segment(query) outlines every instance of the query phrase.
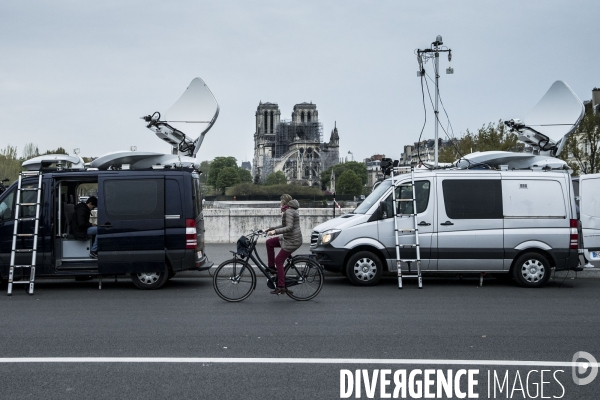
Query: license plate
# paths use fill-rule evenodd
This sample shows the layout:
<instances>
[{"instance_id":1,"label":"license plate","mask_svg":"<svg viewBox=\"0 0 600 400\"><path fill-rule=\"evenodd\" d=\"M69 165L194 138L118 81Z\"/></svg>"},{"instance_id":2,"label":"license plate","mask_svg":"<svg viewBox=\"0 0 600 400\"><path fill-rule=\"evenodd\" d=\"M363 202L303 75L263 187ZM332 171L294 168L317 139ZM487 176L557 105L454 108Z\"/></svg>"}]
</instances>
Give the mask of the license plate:
<instances>
[{"instance_id":1,"label":"license plate","mask_svg":"<svg viewBox=\"0 0 600 400\"><path fill-rule=\"evenodd\" d=\"M591 252L591 256L593 259L597 259L600 258L600 252L593 251Z\"/></svg>"}]
</instances>

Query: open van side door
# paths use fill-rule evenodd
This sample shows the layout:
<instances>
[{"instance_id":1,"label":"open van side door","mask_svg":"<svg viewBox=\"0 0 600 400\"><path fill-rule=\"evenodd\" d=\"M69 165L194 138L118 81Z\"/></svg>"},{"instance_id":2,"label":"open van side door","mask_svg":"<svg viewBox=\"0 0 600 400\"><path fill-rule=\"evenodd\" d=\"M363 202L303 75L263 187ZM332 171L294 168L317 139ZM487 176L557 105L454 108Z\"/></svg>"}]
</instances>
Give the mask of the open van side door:
<instances>
[{"instance_id":1,"label":"open van side door","mask_svg":"<svg viewBox=\"0 0 600 400\"><path fill-rule=\"evenodd\" d=\"M98 270L102 274L141 272L164 272L166 267L165 262L165 246L164 177L159 175L127 176L114 175L109 172L103 176L99 176L98 183Z\"/></svg>"},{"instance_id":2,"label":"open van side door","mask_svg":"<svg viewBox=\"0 0 600 400\"><path fill-rule=\"evenodd\" d=\"M583 242L586 258L592 261L600 261L600 174L580 175L579 197L580 217L582 228Z\"/></svg>"}]
</instances>

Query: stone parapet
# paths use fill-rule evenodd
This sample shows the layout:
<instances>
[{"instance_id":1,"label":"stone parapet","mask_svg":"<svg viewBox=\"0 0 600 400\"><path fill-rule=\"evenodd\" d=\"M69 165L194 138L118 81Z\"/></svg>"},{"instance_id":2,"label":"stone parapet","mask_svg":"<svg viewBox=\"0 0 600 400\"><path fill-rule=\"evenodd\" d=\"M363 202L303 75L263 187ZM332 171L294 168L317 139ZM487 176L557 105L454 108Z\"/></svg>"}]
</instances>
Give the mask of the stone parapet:
<instances>
[{"instance_id":1,"label":"stone parapet","mask_svg":"<svg viewBox=\"0 0 600 400\"><path fill-rule=\"evenodd\" d=\"M270 227L281 225L281 213L279 209L275 208L232 208L228 209L203 209L205 229L205 243L236 243L239 237L248 233L255 229L264 229ZM304 209L300 208L300 222L304 243L310 243L310 236L313 228L322 223L333 218L333 209L317 208ZM338 216L352 212L353 208L340 209L336 210L336 216ZM266 238L261 238L258 242L264 242Z\"/></svg>"}]
</instances>

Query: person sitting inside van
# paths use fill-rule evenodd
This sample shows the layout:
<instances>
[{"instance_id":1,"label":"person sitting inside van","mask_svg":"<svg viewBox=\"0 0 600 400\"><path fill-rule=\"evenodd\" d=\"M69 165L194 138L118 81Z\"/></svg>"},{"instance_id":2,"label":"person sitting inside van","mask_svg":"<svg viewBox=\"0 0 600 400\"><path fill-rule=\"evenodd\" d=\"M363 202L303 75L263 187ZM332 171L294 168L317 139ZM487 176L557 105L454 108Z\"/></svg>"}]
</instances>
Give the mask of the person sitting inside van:
<instances>
[{"instance_id":1,"label":"person sitting inside van","mask_svg":"<svg viewBox=\"0 0 600 400\"><path fill-rule=\"evenodd\" d=\"M280 235L269 239L266 242L268 261L268 265L270 272L275 272L275 265L277 276L277 288L269 293L274 294L284 294L288 291L285 285L284 267L283 263L290 255L302 245L302 235L300 225L298 209L300 204L288 194L281 195L281 202L282 222L280 226L267 228L267 236ZM274 255L274 247L282 247L276 258Z\"/></svg>"},{"instance_id":2,"label":"person sitting inside van","mask_svg":"<svg viewBox=\"0 0 600 400\"><path fill-rule=\"evenodd\" d=\"M86 201L86 203L81 202L74 207L74 211L72 225L74 238L83 240L88 238L88 236L94 236L94 241L90 253L90 257L97 258L97 227L90 222L91 211L97 207L97 198L94 196L90 196Z\"/></svg>"}]
</instances>

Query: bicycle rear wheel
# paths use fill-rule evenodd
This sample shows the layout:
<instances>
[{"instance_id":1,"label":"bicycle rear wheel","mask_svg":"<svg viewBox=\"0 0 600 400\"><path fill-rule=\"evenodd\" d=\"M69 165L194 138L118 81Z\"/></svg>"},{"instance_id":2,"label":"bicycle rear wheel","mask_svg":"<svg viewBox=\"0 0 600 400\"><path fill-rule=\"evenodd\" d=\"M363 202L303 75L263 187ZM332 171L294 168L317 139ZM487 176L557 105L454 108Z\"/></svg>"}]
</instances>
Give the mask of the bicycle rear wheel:
<instances>
[{"instance_id":1,"label":"bicycle rear wheel","mask_svg":"<svg viewBox=\"0 0 600 400\"><path fill-rule=\"evenodd\" d=\"M217 268L213 276L213 286L218 296L227 301L232 302L238 302L243 300L250 296L255 287L256 281L256 277L255 273L250 265L244 261L237 259L231 259L220 264Z\"/></svg>"},{"instance_id":2,"label":"bicycle rear wheel","mask_svg":"<svg viewBox=\"0 0 600 400\"><path fill-rule=\"evenodd\" d=\"M321 267L314 261L307 259L297 259L285 267L285 279L287 288L294 293L287 292L288 296L297 301L304 301L312 299L318 295L322 288L324 280L324 276Z\"/></svg>"}]
</instances>

